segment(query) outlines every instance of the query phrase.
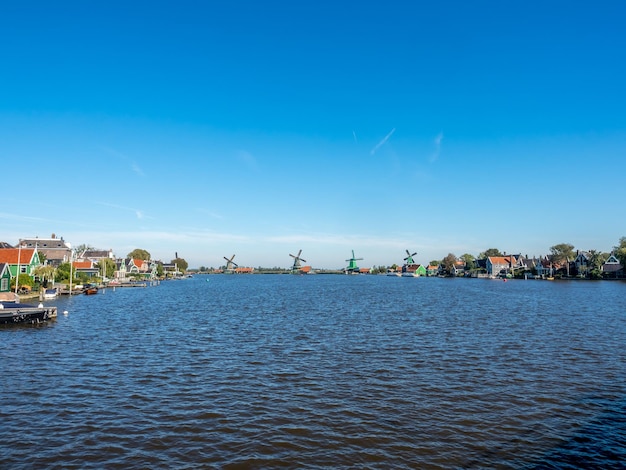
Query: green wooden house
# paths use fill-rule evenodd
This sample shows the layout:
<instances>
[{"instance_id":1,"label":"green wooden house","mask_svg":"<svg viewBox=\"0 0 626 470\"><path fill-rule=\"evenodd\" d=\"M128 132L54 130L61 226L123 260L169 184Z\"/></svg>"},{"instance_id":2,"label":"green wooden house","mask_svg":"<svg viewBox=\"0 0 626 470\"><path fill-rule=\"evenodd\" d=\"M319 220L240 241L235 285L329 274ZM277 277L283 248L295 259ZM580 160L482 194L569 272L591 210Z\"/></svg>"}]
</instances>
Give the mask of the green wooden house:
<instances>
[{"instance_id":1,"label":"green wooden house","mask_svg":"<svg viewBox=\"0 0 626 470\"><path fill-rule=\"evenodd\" d=\"M402 267L402 272L414 273L420 276L425 276L427 275L427 271L425 267L423 265L419 264L407 264Z\"/></svg>"},{"instance_id":2,"label":"green wooden house","mask_svg":"<svg viewBox=\"0 0 626 470\"><path fill-rule=\"evenodd\" d=\"M0 292L10 292L10 283L11 277L8 265L5 263L0 263Z\"/></svg>"},{"instance_id":3,"label":"green wooden house","mask_svg":"<svg viewBox=\"0 0 626 470\"><path fill-rule=\"evenodd\" d=\"M34 269L41 264L37 249L27 248L7 248L3 249L0 249L0 263L4 263L8 265L11 278L15 277L19 274L26 274L31 276Z\"/></svg>"}]
</instances>

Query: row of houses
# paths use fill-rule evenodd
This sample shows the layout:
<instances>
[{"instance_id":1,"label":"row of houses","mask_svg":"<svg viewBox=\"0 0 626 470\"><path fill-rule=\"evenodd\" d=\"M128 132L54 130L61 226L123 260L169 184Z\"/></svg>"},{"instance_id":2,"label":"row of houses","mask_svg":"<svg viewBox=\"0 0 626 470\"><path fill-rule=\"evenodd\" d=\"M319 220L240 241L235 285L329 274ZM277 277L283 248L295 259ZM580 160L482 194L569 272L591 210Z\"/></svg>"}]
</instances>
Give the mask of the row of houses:
<instances>
[{"instance_id":1,"label":"row of houses","mask_svg":"<svg viewBox=\"0 0 626 470\"><path fill-rule=\"evenodd\" d=\"M482 273L487 276L513 276L522 273L531 273L535 276L546 278L559 274L566 276L589 276L590 272L595 268L593 256L589 251L577 251L575 259L562 262L555 261L550 256L536 257L526 257L519 254L487 257L483 259L475 260L471 267L463 259L457 259L452 267L447 267L442 264L437 265L405 264L398 271L418 274L422 276L439 276L443 275L462 276L467 275L470 271ZM602 278L625 278L624 268L617 257L612 252L600 267ZM363 274L371 273L370 268L361 268L359 272Z\"/></svg>"},{"instance_id":2,"label":"row of houses","mask_svg":"<svg viewBox=\"0 0 626 470\"><path fill-rule=\"evenodd\" d=\"M116 258L112 250L83 250L79 252L72 250L71 245L53 234L51 238L47 239L34 238L20 240L17 248L5 242L0 242L0 292L9 292L11 279L23 274L36 278L36 269L41 266L51 266L57 268L62 264L70 262L75 274L83 273L86 277L104 277L101 268L103 259L111 260L115 265L114 278L121 281L131 278L155 279L160 264L164 275L178 276L182 275L176 265L162 263L157 261L128 258Z\"/></svg>"},{"instance_id":3,"label":"row of houses","mask_svg":"<svg viewBox=\"0 0 626 470\"><path fill-rule=\"evenodd\" d=\"M549 277L559 274L567 276L588 276L594 267L593 256L589 251L578 251L574 260L557 261L549 256L528 258L519 254L513 255L494 256L481 259L475 261L476 267L489 276L515 275L515 273L529 273L541 277ZM607 278L624 278L624 268L617 257L612 252L600 267L600 273ZM461 275L468 270L465 261L458 260L449 274ZM444 270L443 266L436 267L429 266L428 271L438 269L439 274Z\"/></svg>"}]
</instances>

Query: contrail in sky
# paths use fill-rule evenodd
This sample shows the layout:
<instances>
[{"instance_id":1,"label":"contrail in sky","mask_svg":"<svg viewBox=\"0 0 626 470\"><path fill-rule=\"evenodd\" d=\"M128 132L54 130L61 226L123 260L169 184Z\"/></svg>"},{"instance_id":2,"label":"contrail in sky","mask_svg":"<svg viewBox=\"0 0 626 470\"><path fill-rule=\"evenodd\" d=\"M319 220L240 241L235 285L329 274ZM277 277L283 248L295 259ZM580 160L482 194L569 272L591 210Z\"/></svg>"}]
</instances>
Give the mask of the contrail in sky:
<instances>
[{"instance_id":1,"label":"contrail in sky","mask_svg":"<svg viewBox=\"0 0 626 470\"><path fill-rule=\"evenodd\" d=\"M395 131L397 129L393 128L371 151L370 154L373 155L374 155L379 148L385 144Z\"/></svg>"},{"instance_id":2,"label":"contrail in sky","mask_svg":"<svg viewBox=\"0 0 626 470\"><path fill-rule=\"evenodd\" d=\"M436 161L439 157L441 149L441 146L443 138L443 132L440 132L436 137L434 140L435 150L433 154L431 155L430 160L432 162Z\"/></svg>"}]
</instances>

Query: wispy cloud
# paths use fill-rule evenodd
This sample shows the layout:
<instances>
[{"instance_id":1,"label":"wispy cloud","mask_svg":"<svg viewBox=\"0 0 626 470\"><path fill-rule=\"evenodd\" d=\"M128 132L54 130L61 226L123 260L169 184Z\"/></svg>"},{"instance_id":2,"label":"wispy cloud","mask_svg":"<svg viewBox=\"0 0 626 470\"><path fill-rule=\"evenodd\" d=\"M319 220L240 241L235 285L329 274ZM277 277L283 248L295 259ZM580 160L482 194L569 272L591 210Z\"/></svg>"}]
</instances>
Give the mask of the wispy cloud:
<instances>
[{"instance_id":1,"label":"wispy cloud","mask_svg":"<svg viewBox=\"0 0 626 470\"><path fill-rule=\"evenodd\" d=\"M145 174L141 168L135 163L133 162L131 166L132 170L139 176L144 178Z\"/></svg>"},{"instance_id":2,"label":"wispy cloud","mask_svg":"<svg viewBox=\"0 0 626 470\"><path fill-rule=\"evenodd\" d=\"M134 213L139 220L144 219L154 219L153 217L147 216L146 216L142 210L134 208L103 202L97 202L97 204L104 206L122 210L125 211L129 211Z\"/></svg>"},{"instance_id":3,"label":"wispy cloud","mask_svg":"<svg viewBox=\"0 0 626 470\"><path fill-rule=\"evenodd\" d=\"M355 132L353 129L353 134L354 142L357 143L358 143L357 137Z\"/></svg>"},{"instance_id":4,"label":"wispy cloud","mask_svg":"<svg viewBox=\"0 0 626 470\"><path fill-rule=\"evenodd\" d=\"M205 215L209 216L209 217L221 220L225 218L220 214L212 211L211 211L204 209L198 209L198 212Z\"/></svg>"},{"instance_id":5,"label":"wispy cloud","mask_svg":"<svg viewBox=\"0 0 626 470\"><path fill-rule=\"evenodd\" d=\"M116 150L112 148L104 146L102 149L111 155L121 160L126 164L130 163L131 169L134 173L141 177L145 177L145 174L141 167L129 157L123 153Z\"/></svg>"},{"instance_id":6,"label":"wispy cloud","mask_svg":"<svg viewBox=\"0 0 626 470\"><path fill-rule=\"evenodd\" d=\"M42 222L52 222L52 219L48 219L37 217L28 216L16 214L4 213L0 213L0 219L6 219L16 221L28 221L33 222L31 221Z\"/></svg>"},{"instance_id":7,"label":"wispy cloud","mask_svg":"<svg viewBox=\"0 0 626 470\"><path fill-rule=\"evenodd\" d=\"M373 147L369 154L373 155L386 143L396 130L394 127L374 148Z\"/></svg>"},{"instance_id":8,"label":"wispy cloud","mask_svg":"<svg viewBox=\"0 0 626 470\"><path fill-rule=\"evenodd\" d=\"M439 157L441 150L442 143L443 137L443 132L441 132L435 137L434 142L434 150L430 157L430 162L435 162Z\"/></svg>"}]
</instances>

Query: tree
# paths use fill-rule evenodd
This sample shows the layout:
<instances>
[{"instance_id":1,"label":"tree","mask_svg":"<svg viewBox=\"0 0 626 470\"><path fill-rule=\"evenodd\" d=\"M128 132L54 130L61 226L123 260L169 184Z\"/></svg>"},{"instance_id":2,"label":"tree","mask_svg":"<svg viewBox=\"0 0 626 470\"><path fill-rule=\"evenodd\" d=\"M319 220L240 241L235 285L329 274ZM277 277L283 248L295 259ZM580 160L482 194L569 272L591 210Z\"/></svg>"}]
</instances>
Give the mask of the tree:
<instances>
[{"instance_id":1,"label":"tree","mask_svg":"<svg viewBox=\"0 0 626 470\"><path fill-rule=\"evenodd\" d=\"M575 258L574 247L573 245L565 243L560 243L549 248L552 254L552 260L560 263L564 263Z\"/></svg>"},{"instance_id":2,"label":"tree","mask_svg":"<svg viewBox=\"0 0 626 470\"><path fill-rule=\"evenodd\" d=\"M94 250L94 249L91 245L85 244L80 244L74 248L74 250L77 255L77 256L81 256L84 252L90 250Z\"/></svg>"},{"instance_id":3,"label":"tree","mask_svg":"<svg viewBox=\"0 0 626 470\"><path fill-rule=\"evenodd\" d=\"M69 262L67 263L63 263L58 266L56 272L56 279L59 281L65 281L65 280L69 281L70 277L70 264Z\"/></svg>"},{"instance_id":4,"label":"tree","mask_svg":"<svg viewBox=\"0 0 626 470\"><path fill-rule=\"evenodd\" d=\"M137 248L127 254L127 258L136 259L147 261L151 259L151 256L149 252L143 249L141 249Z\"/></svg>"},{"instance_id":5,"label":"tree","mask_svg":"<svg viewBox=\"0 0 626 470\"><path fill-rule=\"evenodd\" d=\"M171 261L171 264L175 264L180 271L184 272L186 271L188 267L188 263L182 258L176 258Z\"/></svg>"},{"instance_id":6,"label":"tree","mask_svg":"<svg viewBox=\"0 0 626 470\"><path fill-rule=\"evenodd\" d=\"M604 263L608 258L608 254L595 250L589 250L590 259L589 262L588 270L590 270L589 274L592 279L600 279L602 276L602 272L601 268Z\"/></svg>"},{"instance_id":7,"label":"tree","mask_svg":"<svg viewBox=\"0 0 626 470\"><path fill-rule=\"evenodd\" d=\"M112 259L104 258L99 261L97 265L99 270L102 275L104 270L104 276L108 278L113 278L115 274L116 264Z\"/></svg>"},{"instance_id":8,"label":"tree","mask_svg":"<svg viewBox=\"0 0 626 470\"><path fill-rule=\"evenodd\" d=\"M12 290L15 289L16 281L17 278L18 283L19 288L20 287L24 286L33 287L34 283L34 282L33 278L29 275L24 273L22 273L17 277L18 278L13 277L10 282L10 287Z\"/></svg>"},{"instance_id":9,"label":"tree","mask_svg":"<svg viewBox=\"0 0 626 470\"><path fill-rule=\"evenodd\" d=\"M618 246L614 247L614 254L618 259L619 260L621 265L626 269L626 237L621 237Z\"/></svg>"},{"instance_id":10,"label":"tree","mask_svg":"<svg viewBox=\"0 0 626 470\"><path fill-rule=\"evenodd\" d=\"M440 261L438 260L431 260L429 263L430 266L438 266L440 265Z\"/></svg>"},{"instance_id":11,"label":"tree","mask_svg":"<svg viewBox=\"0 0 626 470\"><path fill-rule=\"evenodd\" d=\"M447 256L442 259L441 263L445 269L448 273L452 273L456 263L457 259L456 255L449 253Z\"/></svg>"},{"instance_id":12,"label":"tree","mask_svg":"<svg viewBox=\"0 0 626 470\"><path fill-rule=\"evenodd\" d=\"M569 261L575 259L574 246L566 243L560 243L549 248L552 254L552 261L560 264L564 264L567 270L567 274L569 277Z\"/></svg>"},{"instance_id":13,"label":"tree","mask_svg":"<svg viewBox=\"0 0 626 470\"><path fill-rule=\"evenodd\" d=\"M157 265L156 273L157 277L162 277L164 272L163 265L160 261Z\"/></svg>"},{"instance_id":14,"label":"tree","mask_svg":"<svg viewBox=\"0 0 626 470\"><path fill-rule=\"evenodd\" d=\"M490 248L483 252L478 255L478 259L484 259L489 257L502 256L504 255L496 248Z\"/></svg>"},{"instance_id":15,"label":"tree","mask_svg":"<svg viewBox=\"0 0 626 470\"><path fill-rule=\"evenodd\" d=\"M33 275L39 278L43 281L42 284L47 285L47 281L52 280L54 281L55 276L56 272L56 267L49 265L41 265L36 267L33 271Z\"/></svg>"},{"instance_id":16,"label":"tree","mask_svg":"<svg viewBox=\"0 0 626 470\"><path fill-rule=\"evenodd\" d=\"M466 253L467 254L463 254L460 258L461 259L465 262L466 270L470 270L475 268L476 266L475 259L473 255Z\"/></svg>"}]
</instances>

